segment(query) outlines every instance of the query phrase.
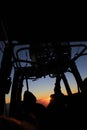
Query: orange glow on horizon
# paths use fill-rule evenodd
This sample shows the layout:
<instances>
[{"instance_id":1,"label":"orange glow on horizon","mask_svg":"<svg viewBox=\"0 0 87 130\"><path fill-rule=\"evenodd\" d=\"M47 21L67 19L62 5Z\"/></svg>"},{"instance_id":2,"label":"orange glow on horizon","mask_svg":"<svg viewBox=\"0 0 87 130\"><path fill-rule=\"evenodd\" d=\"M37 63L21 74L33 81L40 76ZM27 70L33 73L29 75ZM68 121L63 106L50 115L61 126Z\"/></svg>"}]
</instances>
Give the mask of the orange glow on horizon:
<instances>
[{"instance_id":1,"label":"orange glow on horizon","mask_svg":"<svg viewBox=\"0 0 87 130\"><path fill-rule=\"evenodd\" d=\"M6 103L10 103L10 97L6 96L5 101Z\"/></svg>"},{"instance_id":2,"label":"orange glow on horizon","mask_svg":"<svg viewBox=\"0 0 87 130\"><path fill-rule=\"evenodd\" d=\"M50 100L50 97L43 98L42 96L42 98L38 98L37 101L37 102L42 104L46 107L48 104ZM6 96L6 103L10 103L10 97Z\"/></svg>"},{"instance_id":3,"label":"orange glow on horizon","mask_svg":"<svg viewBox=\"0 0 87 130\"><path fill-rule=\"evenodd\" d=\"M45 94L45 98L42 93L42 97L41 94L35 97L37 97L37 102L43 104L45 107L49 104L50 100L50 94L48 97L48 94ZM6 103L10 103L10 95L7 95L6 93L6 99L5 97ZM72 93L77 93L77 90L76 89L72 89ZM63 94L67 95L67 92L63 89L62 93L63 91ZM23 100L23 99L22 98L22 100Z\"/></svg>"},{"instance_id":4,"label":"orange glow on horizon","mask_svg":"<svg viewBox=\"0 0 87 130\"><path fill-rule=\"evenodd\" d=\"M37 103L40 103L43 104L46 108L47 106L48 105L50 101L50 97L46 97L48 98L43 98L37 99Z\"/></svg>"}]
</instances>

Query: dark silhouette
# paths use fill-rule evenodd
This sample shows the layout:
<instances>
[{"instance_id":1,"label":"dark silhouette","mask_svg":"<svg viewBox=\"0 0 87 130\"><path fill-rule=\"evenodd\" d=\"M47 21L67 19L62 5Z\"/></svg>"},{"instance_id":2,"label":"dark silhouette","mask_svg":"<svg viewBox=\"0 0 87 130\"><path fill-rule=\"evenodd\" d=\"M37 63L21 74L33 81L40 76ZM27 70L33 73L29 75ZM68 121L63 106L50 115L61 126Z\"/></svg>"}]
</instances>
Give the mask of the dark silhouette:
<instances>
[{"instance_id":1,"label":"dark silhouette","mask_svg":"<svg viewBox=\"0 0 87 130\"><path fill-rule=\"evenodd\" d=\"M87 95L87 79L86 77L83 81L83 93Z\"/></svg>"},{"instance_id":2,"label":"dark silhouette","mask_svg":"<svg viewBox=\"0 0 87 130\"><path fill-rule=\"evenodd\" d=\"M52 127L56 129L56 128L60 128L60 126L62 130L62 123L63 123L65 119L66 105L66 96L61 92L61 88L60 83L61 78L57 76L55 85L54 90L54 94L53 94L50 96L51 98L50 102L47 107L47 121L49 125L47 126L50 127L51 126Z\"/></svg>"},{"instance_id":3,"label":"dark silhouette","mask_svg":"<svg viewBox=\"0 0 87 130\"><path fill-rule=\"evenodd\" d=\"M71 129L78 128L79 124L82 126L86 127L85 119L87 116L87 100L86 102L87 96L87 79L86 77L83 81L79 72L78 67L75 61L81 56L83 55L87 55L87 54L84 53L87 48L86 44L80 44L78 45L74 44L72 45L68 42L63 42L55 40L48 41L44 41L44 38L42 43L40 40L39 42L33 41L26 43L27 41L25 42L28 47L25 46L22 41L17 41L17 43L14 42L16 41L6 41L6 44L3 40L4 45L4 49L0 48L0 50L2 50L3 55L1 59L0 78L0 115L3 115L4 113L5 99L5 95L9 93L10 87L11 89L11 95L10 106L9 115L10 119L14 118L22 122L26 122L38 127L41 130L49 128L57 129L58 128L63 129L63 124L65 124L68 130L69 129L70 129L69 125L73 127ZM56 78L56 82L54 88L54 92L55 93L51 94L51 99L46 109L42 104L37 103L37 99L36 98L32 93L27 90L26 92L25 90L23 101L21 101L23 82L26 78L28 80L32 79L32 81L47 76L47 75L52 78ZM78 92L76 93L72 93L67 79L65 73L68 72L72 73L75 79L77 84ZM81 51L77 54L72 57L71 53L71 49L74 47L82 47ZM68 95L64 95L61 90L61 86L60 82L61 80L62 79L66 89ZM1 125L6 122L2 122L2 120L6 119L7 122L7 118L1 118ZM23 60L21 55L21 54L23 55ZM14 75L12 71L12 70L14 70ZM28 88L28 84L26 81L27 86ZM38 45L36 44L34 43L38 43ZM10 124L8 123L5 125ZM22 44L23 46L20 45ZM11 85L12 82L12 87ZM73 126L72 124L73 121ZM3 128L4 130L4 125ZM11 128L10 126L8 127Z\"/></svg>"},{"instance_id":4,"label":"dark silhouette","mask_svg":"<svg viewBox=\"0 0 87 130\"><path fill-rule=\"evenodd\" d=\"M37 99L36 98L30 91L27 90L24 92L23 101L22 100L20 105L19 103L19 106L17 108L17 113L15 114L15 118L22 120L24 120L30 122L31 122L36 125L41 129L44 129L45 125L45 117L46 109L42 104L38 103L36 103Z\"/></svg>"},{"instance_id":5,"label":"dark silhouette","mask_svg":"<svg viewBox=\"0 0 87 130\"><path fill-rule=\"evenodd\" d=\"M38 127L29 122L19 120L11 117L1 116L0 117L0 129L3 130L9 129L10 130L40 130L37 128Z\"/></svg>"}]
</instances>

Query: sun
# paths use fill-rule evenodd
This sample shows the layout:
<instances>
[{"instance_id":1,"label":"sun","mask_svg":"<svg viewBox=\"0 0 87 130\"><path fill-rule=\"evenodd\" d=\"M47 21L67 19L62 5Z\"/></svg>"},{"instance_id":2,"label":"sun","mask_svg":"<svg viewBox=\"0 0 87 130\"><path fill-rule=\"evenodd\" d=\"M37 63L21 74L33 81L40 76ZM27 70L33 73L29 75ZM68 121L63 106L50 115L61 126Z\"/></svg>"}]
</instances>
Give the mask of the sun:
<instances>
[{"instance_id":1,"label":"sun","mask_svg":"<svg viewBox=\"0 0 87 130\"><path fill-rule=\"evenodd\" d=\"M52 99L49 97L45 99L47 102L48 102Z\"/></svg>"},{"instance_id":2,"label":"sun","mask_svg":"<svg viewBox=\"0 0 87 130\"><path fill-rule=\"evenodd\" d=\"M45 106L47 106L48 105L50 101L50 97L47 97L39 99L38 100L37 102L43 104Z\"/></svg>"}]
</instances>

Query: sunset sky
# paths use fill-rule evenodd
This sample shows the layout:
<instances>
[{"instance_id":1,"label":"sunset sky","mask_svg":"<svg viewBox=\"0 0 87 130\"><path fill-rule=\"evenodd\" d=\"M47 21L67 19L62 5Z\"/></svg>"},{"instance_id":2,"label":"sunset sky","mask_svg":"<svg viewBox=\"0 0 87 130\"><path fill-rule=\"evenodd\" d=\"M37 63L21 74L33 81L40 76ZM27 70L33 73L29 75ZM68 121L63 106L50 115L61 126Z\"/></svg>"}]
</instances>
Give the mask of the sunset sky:
<instances>
[{"instance_id":1,"label":"sunset sky","mask_svg":"<svg viewBox=\"0 0 87 130\"><path fill-rule=\"evenodd\" d=\"M37 101L40 102L46 106L47 106L48 103L50 99L50 95L54 93L53 88L54 90L55 82L56 79L55 78L51 78L48 76L44 77L46 78L43 77L35 81L29 80L28 79L29 89L37 98ZM77 59L76 62L77 65L80 73L82 77L83 80L86 76L87 78L87 56L85 56L87 55L83 56ZM71 89L73 93L77 92L77 87L76 82L72 74L68 72L66 73L65 74L69 82L70 86ZM73 48L72 53L72 57L77 53L79 53L80 52L82 48L80 47L76 48ZM10 98L11 90L10 90L9 94L6 94L6 103L10 102ZM62 91L65 95L66 93L66 91L62 81L61 80ZM26 84L24 80L23 85L23 91L22 96L23 94L26 89ZM77 43L83 44L85 43L86 46L87 44L87 42L76 42ZM75 45L75 41L74 43ZM72 42L71 44L73 44Z\"/></svg>"}]
</instances>

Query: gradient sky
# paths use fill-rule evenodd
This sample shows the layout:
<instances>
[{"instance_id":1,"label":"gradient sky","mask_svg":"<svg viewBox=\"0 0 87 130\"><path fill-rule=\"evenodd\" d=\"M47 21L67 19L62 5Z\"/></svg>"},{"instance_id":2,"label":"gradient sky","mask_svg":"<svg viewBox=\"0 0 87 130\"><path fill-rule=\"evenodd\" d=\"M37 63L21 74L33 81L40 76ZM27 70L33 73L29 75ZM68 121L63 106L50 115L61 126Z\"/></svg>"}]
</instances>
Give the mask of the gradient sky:
<instances>
[{"instance_id":1,"label":"gradient sky","mask_svg":"<svg viewBox=\"0 0 87 130\"><path fill-rule=\"evenodd\" d=\"M54 93L53 89L54 89L55 82L55 78L51 78L48 76L44 77L46 78L43 77L35 81L29 80L28 81L29 86L29 90L36 96L38 101L39 101L45 105L47 105L50 98L50 95ZM82 78L83 80L86 76L87 78L87 56L85 55L86 56L82 56L76 60L76 63L77 65ZM68 72L66 73L65 73L70 85L70 87L73 93L76 92L77 92L77 85L75 80L72 74ZM72 57L77 53L79 53L80 52L82 48L80 47L76 47L78 48L73 48L72 51ZM10 102L10 100L11 88L9 94L6 94L6 102ZM62 91L65 95L66 93L66 91L63 83L61 80ZM77 43L79 44L83 44L87 45L87 42L73 42L70 44L74 44L72 43L77 44ZM22 95L26 89L26 83L24 80L23 85L23 90ZM0 55L1 57L2 53L0 50ZM22 57L24 56L23 54ZM87 52L86 50L85 52ZM13 75L13 72L12 73Z\"/></svg>"}]
</instances>

